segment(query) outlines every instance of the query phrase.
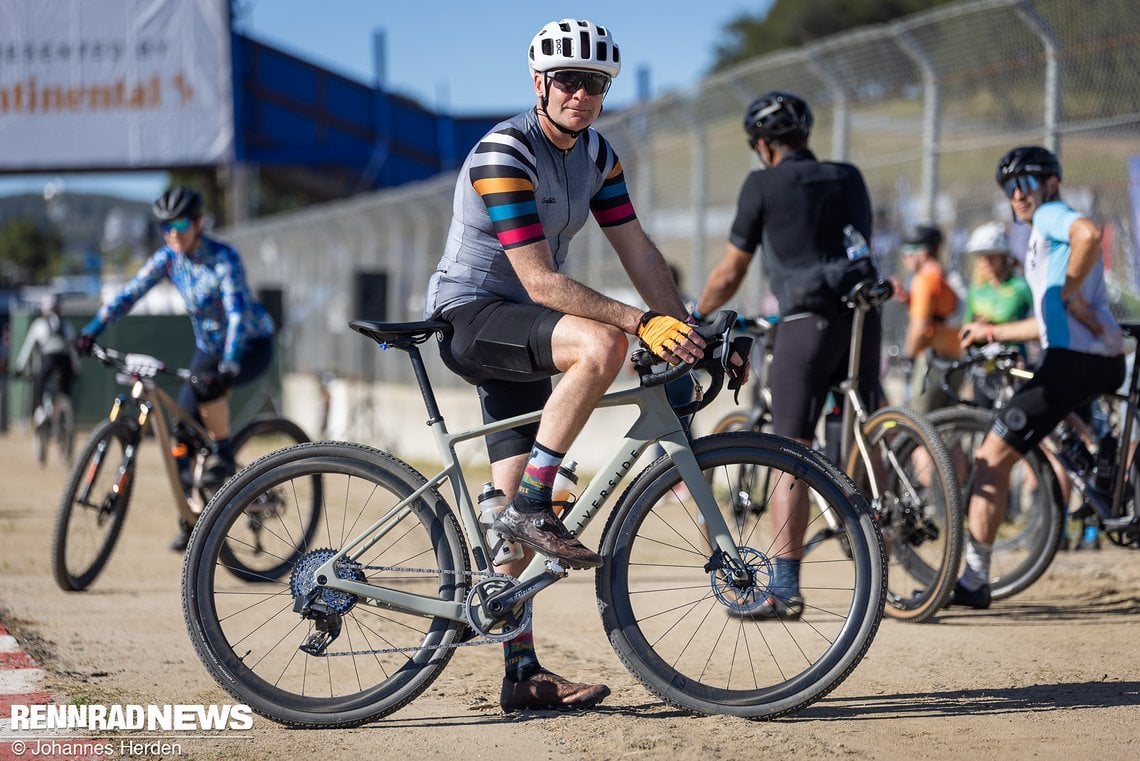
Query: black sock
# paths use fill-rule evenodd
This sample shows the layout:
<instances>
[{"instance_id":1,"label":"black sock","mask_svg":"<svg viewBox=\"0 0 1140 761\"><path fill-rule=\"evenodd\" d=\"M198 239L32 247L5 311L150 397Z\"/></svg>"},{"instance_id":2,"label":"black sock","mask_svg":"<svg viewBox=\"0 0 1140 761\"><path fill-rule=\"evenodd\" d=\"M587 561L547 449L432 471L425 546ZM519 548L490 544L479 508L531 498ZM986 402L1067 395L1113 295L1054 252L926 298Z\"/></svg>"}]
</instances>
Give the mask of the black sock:
<instances>
[{"instance_id":1,"label":"black sock","mask_svg":"<svg viewBox=\"0 0 1140 761\"><path fill-rule=\"evenodd\" d=\"M519 493L513 500L513 504L518 511L522 513L538 513L543 512L551 508L551 504L549 500L541 501L536 501L523 494Z\"/></svg>"}]
</instances>

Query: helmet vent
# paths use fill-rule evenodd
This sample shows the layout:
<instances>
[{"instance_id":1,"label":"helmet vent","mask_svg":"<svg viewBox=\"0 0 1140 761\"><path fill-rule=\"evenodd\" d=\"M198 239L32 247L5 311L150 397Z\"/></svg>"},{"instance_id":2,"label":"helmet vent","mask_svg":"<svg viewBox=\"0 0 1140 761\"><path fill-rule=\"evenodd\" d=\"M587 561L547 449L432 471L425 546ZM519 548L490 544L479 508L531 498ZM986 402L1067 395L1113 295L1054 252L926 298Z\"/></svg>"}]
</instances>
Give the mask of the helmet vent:
<instances>
[{"instance_id":1,"label":"helmet vent","mask_svg":"<svg viewBox=\"0 0 1140 761\"><path fill-rule=\"evenodd\" d=\"M596 46L596 58L600 60L607 60L607 43L599 41Z\"/></svg>"}]
</instances>

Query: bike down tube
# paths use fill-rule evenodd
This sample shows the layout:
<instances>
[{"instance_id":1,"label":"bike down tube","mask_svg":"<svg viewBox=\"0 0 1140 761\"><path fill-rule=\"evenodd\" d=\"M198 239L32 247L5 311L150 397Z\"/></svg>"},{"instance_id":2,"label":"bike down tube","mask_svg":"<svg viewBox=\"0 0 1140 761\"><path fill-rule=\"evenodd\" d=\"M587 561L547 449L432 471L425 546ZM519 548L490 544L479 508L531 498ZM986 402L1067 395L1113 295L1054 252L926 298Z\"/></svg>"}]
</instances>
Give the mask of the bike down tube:
<instances>
[{"instance_id":1,"label":"bike down tube","mask_svg":"<svg viewBox=\"0 0 1140 761\"><path fill-rule=\"evenodd\" d=\"M158 445L179 515L191 525L195 523L198 516L191 510L181 483L177 465L170 447L171 435L169 423L166 416L167 409L177 416L178 407L174 400L155 384L150 385L140 379L132 390L132 395L146 412L140 414L140 430L145 430L146 420L153 420L155 439Z\"/></svg>"}]
</instances>

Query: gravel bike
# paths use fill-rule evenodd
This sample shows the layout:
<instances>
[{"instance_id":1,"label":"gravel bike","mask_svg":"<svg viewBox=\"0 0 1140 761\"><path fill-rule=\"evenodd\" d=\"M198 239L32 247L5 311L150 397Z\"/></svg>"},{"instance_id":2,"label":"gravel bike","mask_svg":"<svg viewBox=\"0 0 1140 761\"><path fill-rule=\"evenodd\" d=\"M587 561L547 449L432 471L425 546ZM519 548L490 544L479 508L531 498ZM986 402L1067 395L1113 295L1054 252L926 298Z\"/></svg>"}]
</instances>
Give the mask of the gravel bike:
<instances>
[{"instance_id":1,"label":"gravel bike","mask_svg":"<svg viewBox=\"0 0 1140 761\"><path fill-rule=\"evenodd\" d=\"M212 443L208 432L157 383L161 374L189 383L204 380L187 369L168 369L162 361L149 355L121 352L94 344L91 355L116 370L116 380L130 390L117 396L107 418L97 423L70 472L55 522L51 552L53 573L58 586L67 592L87 589L104 569L120 535L131 499L142 441L148 432L153 432L170 484L177 516L193 526L212 494L197 481ZM286 500L282 494L267 492L248 505L239 528L222 549L232 572L249 579L272 580L286 571L294 560L288 545L282 546L271 527L288 522L299 538L314 535L321 508L321 485L316 478L309 500ZM236 461L241 464L290 444L309 441L302 428L281 417L259 417L234 430L233 438ZM172 449L176 443L186 447L191 458L193 483L183 483Z\"/></svg>"},{"instance_id":2,"label":"gravel bike","mask_svg":"<svg viewBox=\"0 0 1140 761\"><path fill-rule=\"evenodd\" d=\"M51 443L55 441L63 463L70 466L73 457L75 430L74 413L70 396L62 391L59 372L50 372L45 379L41 402L33 412L34 437L33 441L36 458L41 465L46 465Z\"/></svg>"},{"instance_id":3,"label":"gravel bike","mask_svg":"<svg viewBox=\"0 0 1140 761\"><path fill-rule=\"evenodd\" d=\"M882 530L888 554L888 572L885 614L891 618L920 623L933 617L951 595L961 554L962 505L958 486L946 447L929 423L910 410L890 407L872 411L865 409L858 393L860 372L859 362L865 313L890 298L893 290L889 280L862 281L845 297L844 304L854 310L847 377L831 392L840 402L828 410L816 448L829 454L870 498ZM713 428L714 433L733 430L771 431L771 392L765 380L753 386L750 409L725 415ZM741 534L747 535L750 526L768 520L766 507L738 499L732 505L733 518ZM764 317L744 319L743 328L764 341L764 366L769 362L778 320ZM821 543L840 536L830 524L805 539L805 553L813 552ZM767 379L767 368L757 374Z\"/></svg>"},{"instance_id":4,"label":"gravel bike","mask_svg":"<svg viewBox=\"0 0 1140 761\"><path fill-rule=\"evenodd\" d=\"M991 595L994 600L1007 598L1027 588L1046 571L1062 543L1067 515L1057 468L1063 469L1081 499L1081 507L1071 516L1097 527L1113 544L1140 549L1140 517L1137 513L1137 489L1140 485L1140 466L1134 456L1134 428L1140 397L1140 381L1135 365L1128 381L1128 393L1111 393L1100 398L1110 412L1107 432L1097 440L1087 423L1072 412L1035 448L1018 459L1012 467L1009 496L991 558ZM960 405L932 413L929 418L953 452L962 474L965 496L969 495L973 472L973 453L990 428L994 412L978 408L944 384ZM1032 378L1034 374L1020 366L1018 353L993 344L951 365L947 372L982 366L1006 388L998 396L1008 398L1015 382ZM1133 339L1140 335L1140 323L1122 323L1122 330ZM1095 442L1091 452L1085 442Z\"/></svg>"},{"instance_id":5,"label":"gravel bike","mask_svg":"<svg viewBox=\"0 0 1140 761\"><path fill-rule=\"evenodd\" d=\"M196 651L217 684L256 712L288 726L343 727L363 724L393 712L417 697L437 678L458 647L510 640L531 619L532 597L569 574L560 561L537 554L520 578L494 573L488 543L455 452L455 444L540 419L540 411L450 434L439 408L418 345L450 330L445 322L383 323L356 321L350 327L381 346L406 353L414 370L443 468L429 478L390 453L353 443L312 443L287 448L244 468L221 489L195 527L185 559L182 596L185 619ZM699 398L674 410L662 384L692 370L684 365L657 371L645 353L635 355L641 385L605 394L598 408L634 406L639 416L561 519L578 535L619 490L645 450L658 442L666 453L644 466L621 492L603 533L595 585L603 626L619 658L648 690L670 704L695 713L771 718L802 708L837 686L859 663L877 631L883 604L884 557L876 518L855 485L822 456L789 440L747 431L689 439L680 419L711 402L723 385L731 312L701 330L708 346L700 366L711 375ZM744 489L758 505L798 479L816 492L823 510L834 513L848 552L835 544L805 564L803 583L813 594L801 618L761 622L733 616L763 600L772 590L772 535L759 531L742 543L732 535L721 510ZM318 537L295 546L299 556L287 577L275 584L251 585L228 573L224 547L250 505L271 491L306 500L306 486L318 477L324 485L324 518ZM770 475L769 491L735 480L743 465ZM459 515L438 490L449 482Z\"/></svg>"}]
</instances>

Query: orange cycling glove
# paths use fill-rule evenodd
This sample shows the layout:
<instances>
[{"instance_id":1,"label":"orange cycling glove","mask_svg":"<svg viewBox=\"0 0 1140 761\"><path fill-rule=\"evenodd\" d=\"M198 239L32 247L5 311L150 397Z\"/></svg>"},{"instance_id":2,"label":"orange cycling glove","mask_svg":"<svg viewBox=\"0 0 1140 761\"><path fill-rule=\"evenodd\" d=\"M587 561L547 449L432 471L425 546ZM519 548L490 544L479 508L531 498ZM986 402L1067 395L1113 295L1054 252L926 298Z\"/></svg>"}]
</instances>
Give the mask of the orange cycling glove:
<instances>
[{"instance_id":1,"label":"orange cycling glove","mask_svg":"<svg viewBox=\"0 0 1140 761\"><path fill-rule=\"evenodd\" d=\"M685 339L690 335L694 328L675 318L648 310L640 319L637 331L638 336L653 354L665 359L665 350L672 351Z\"/></svg>"}]
</instances>

